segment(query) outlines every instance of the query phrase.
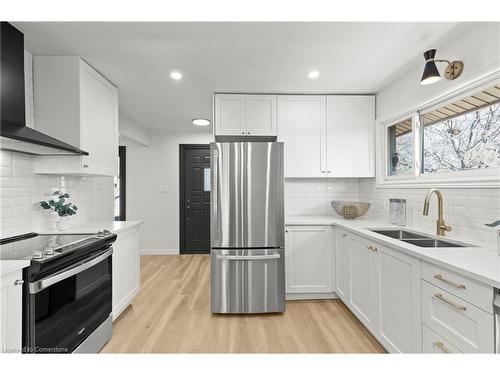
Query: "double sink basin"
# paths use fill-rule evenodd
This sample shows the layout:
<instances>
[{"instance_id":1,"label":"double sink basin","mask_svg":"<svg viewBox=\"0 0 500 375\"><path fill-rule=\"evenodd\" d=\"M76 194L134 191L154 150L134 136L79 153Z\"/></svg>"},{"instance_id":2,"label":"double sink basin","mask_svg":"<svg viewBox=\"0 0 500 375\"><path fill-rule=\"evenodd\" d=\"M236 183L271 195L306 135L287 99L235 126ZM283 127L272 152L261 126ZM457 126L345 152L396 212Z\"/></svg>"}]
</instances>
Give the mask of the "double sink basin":
<instances>
[{"instance_id":1,"label":"double sink basin","mask_svg":"<svg viewBox=\"0 0 500 375\"><path fill-rule=\"evenodd\" d=\"M391 229L371 229L372 232L386 236L410 244L420 247L429 248L452 248L471 247L475 247L471 245L454 241L449 241L427 236L420 233L405 230Z\"/></svg>"}]
</instances>

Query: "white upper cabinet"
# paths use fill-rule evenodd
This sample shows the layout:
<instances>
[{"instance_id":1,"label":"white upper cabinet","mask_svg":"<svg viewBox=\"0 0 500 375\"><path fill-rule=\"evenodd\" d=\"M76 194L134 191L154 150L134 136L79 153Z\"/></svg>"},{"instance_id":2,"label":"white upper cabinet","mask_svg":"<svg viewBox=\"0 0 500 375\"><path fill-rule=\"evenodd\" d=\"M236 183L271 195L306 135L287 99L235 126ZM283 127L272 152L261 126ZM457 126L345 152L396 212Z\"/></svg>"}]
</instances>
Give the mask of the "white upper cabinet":
<instances>
[{"instance_id":1,"label":"white upper cabinet","mask_svg":"<svg viewBox=\"0 0 500 375\"><path fill-rule=\"evenodd\" d=\"M375 96L348 95L344 96L327 96L327 173L337 177L374 177L374 133L375 111Z\"/></svg>"},{"instance_id":2,"label":"white upper cabinet","mask_svg":"<svg viewBox=\"0 0 500 375\"><path fill-rule=\"evenodd\" d=\"M276 117L276 95L255 95L233 94L215 94L215 136L276 136L277 132Z\"/></svg>"},{"instance_id":3,"label":"white upper cabinet","mask_svg":"<svg viewBox=\"0 0 500 375\"><path fill-rule=\"evenodd\" d=\"M246 95L246 127L247 135L276 136L277 134L276 95Z\"/></svg>"},{"instance_id":4,"label":"white upper cabinet","mask_svg":"<svg viewBox=\"0 0 500 375\"><path fill-rule=\"evenodd\" d=\"M88 152L89 156L36 156L35 173L52 174L76 174L113 176L117 174L118 156L118 89L94 69L78 57L70 56L34 56L34 62L35 128L51 136Z\"/></svg>"},{"instance_id":5,"label":"white upper cabinet","mask_svg":"<svg viewBox=\"0 0 500 375\"><path fill-rule=\"evenodd\" d=\"M296 178L341 177L375 177L374 160L374 143L375 97L371 95L277 95L215 94L214 132L216 136L278 136L278 140L285 143L284 170L285 177Z\"/></svg>"},{"instance_id":6,"label":"white upper cabinet","mask_svg":"<svg viewBox=\"0 0 500 375\"><path fill-rule=\"evenodd\" d=\"M332 278L332 273L333 269L332 264L331 227L327 226L286 226L286 233L285 257L286 267L286 292L290 294L311 293L333 293Z\"/></svg>"},{"instance_id":7,"label":"white upper cabinet","mask_svg":"<svg viewBox=\"0 0 500 375\"><path fill-rule=\"evenodd\" d=\"M284 173L285 177L322 177L326 175L326 97L318 95L280 95L278 98L278 140L284 142Z\"/></svg>"},{"instance_id":8,"label":"white upper cabinet","mask_svg":"<svg viewBox=\"0 0 500 375\"><path fill-rule=\"evenodd\" d=\"M246 124L245 115L246 104L245 95L215 94L215 135L246 135Z\"/></svg>"}]
</instances>

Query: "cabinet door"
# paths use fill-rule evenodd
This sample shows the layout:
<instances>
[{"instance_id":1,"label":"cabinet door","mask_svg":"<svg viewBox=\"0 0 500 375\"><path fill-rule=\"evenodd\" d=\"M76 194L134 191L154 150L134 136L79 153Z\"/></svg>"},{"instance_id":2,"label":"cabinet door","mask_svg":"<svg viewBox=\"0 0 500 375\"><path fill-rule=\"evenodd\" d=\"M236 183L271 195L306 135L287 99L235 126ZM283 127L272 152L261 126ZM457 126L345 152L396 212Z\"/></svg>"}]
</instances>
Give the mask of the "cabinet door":
<instances>
[{"instance_id":1,"label":"cabinet door","mask_svg":"<svg viewBox=\"0 0 500 375\"><path fill-rule=\"evenodd\" d=\"M278 134L279 140L284 142L284 173L285 177L322 177L326 176L326 96L279 95L278 98Z\"/></svg>"},{"instance_id":2,"label":"cabinet door","mask_svg":"<svg viewBox=\"0 0 500 375\"><path fill-rule=\"evenodd\" d=\"M379 321L379 338L384 346L389 352L406 353L418 353L422 351L421 324L421 295L420 272L420 260L374 243L374 247L378 250L378 271L379 307L380 314Z\"/></svg>"},{"instance_id":3,"label":"cabinet door","mask_svg":"<svg viewBox=\"0 0 500 375\"><path fill-rule=\"evenodd\" d=\"M349 293L350 288L349 283L350 247L350 238L348 233L337 228L335 230L335 270L334 274L335 282L335 290L340 299L346 303L348 303Z\"/></svg>"},{"instance_id":4,"label":"cabinet door","mask_svg":"<svg viewBox=\"0 0 500 375\"><path fill-rule=\"evenodd\" d=\"M376 332L378 315L377 312L378 295L377 280L377 262L376 251L370 250L371 243L363 238L352 235L350 243L350 268L349 272L350 278L350 293L348 306L363 324L373 332Z\"/></svg>"},{"instance_id":5,"label":"cabinet door","mask_svg":"<svg viewBox=\"0 0 500 375\"><path fill-rule=\"evenodd\" d=\"M276 95L246 95L246 135L265 136L277 136L276 99Z\"/></svg>"},{"instance_id":6,"label":"cabinet door","mask_svg":"<svg viewBox=\"0 0 500 375\"><path fill-rule=\"evenodd\" d=\"M286 230L285 261L286 259L286 293L330 293L333 291L332 284L332 259L331 236L331 228L328 226L288 226Z\"/></svg>"},{"instance_id":7,"label":"cabinet door","mask_svg":"<svg viewBox=\"0 0 500 375\"><path fill-rule=\"evenodd\" d=\"M14 353L20 353L22 342L22 285L15 282L22 279L22 271L19 270L2 276L0 282L0 349L6 351Z\"/></svg>"},{"instance_id":8,"label":"cabinet door","mask_svg":"<svg viewBox=\"0 0 500 375\"><path fill-rule=\"evenodd\" d=\"M112 295L113 315L113 321L122 313L139 291L140 285L140 267L138 237L138 230L134 228L119 233L117 239L113 245L113 291Z\"/></svg>"},{"instance_id":9,"label":"cabinet door","mask_svg":"<svg viewBox=\"0 0 500 375\"><path fill-rule=\"evenodd\" d=\"M215 135L246 135L246 95L218 94L215 97Z\"/></svg>"},{"instance_id":10,"label":"cabinet door","mask_svg":"<svg viewBox=\"0 0 500 375\"><path fill-rule=\"evenodd\" d=\"M83 155L82 160L83 173L112 176L117 174L118 154L118 89L88 65L82 61L80 73L81 121L81 130L82 148L89 153L88 157Z\"/></svg>"},{"instance_id":11,"label":"cabinet door","mask_svg":"<svg viewBox=\"0 0 500 375\"><path fill-rule=\"evenodd\" d=\"M351 95L347 96L327 96L327 174L336 177L374 177L374 137L375 103L374 96L364 96Z\"/></svg>"}]
</instances>

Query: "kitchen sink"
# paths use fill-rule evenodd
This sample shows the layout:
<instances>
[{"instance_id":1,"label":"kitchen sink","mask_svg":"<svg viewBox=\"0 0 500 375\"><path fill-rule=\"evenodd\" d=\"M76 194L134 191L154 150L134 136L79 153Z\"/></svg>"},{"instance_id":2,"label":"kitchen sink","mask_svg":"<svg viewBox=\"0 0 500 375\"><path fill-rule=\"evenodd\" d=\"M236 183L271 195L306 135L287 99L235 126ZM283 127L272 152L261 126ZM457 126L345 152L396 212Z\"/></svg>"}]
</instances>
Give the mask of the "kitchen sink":
<instances>
[{"instance_id":1,"label":"kitchen sink","mask_svg":"<svg viewBox=\"0 0 500 375\"><path fill-rule=\"evenodd\" d=\"M401 240L404 242L421 247L439 248L444 247L468 247L469 245L454 243L437 239L427 238L422 238L418 239L407 239Z\"/></svg>"},{"instance_id":2,"label":"kitchen sink","mask_svg":"<svg viewBox=\"0 0 500 375\"><path fill-rule=\"evenodd\" d=\"M429 248L450 248L471 247L475 247L472 245L451 241L444 240L428 236L415 232L405 230L393 229L372 229L371 231L400 241L420 247Z\"/></svg>"},{"instance_id":3,"label":"kitchen sink","mask_svg":"<svg viewBox=\"0 0 500 375\"><path fill-rule=\"evenodd\" d=\"M389 237L396 239L403 240L407 239L426 238L428 238L420 234L408 231L402 230L395 230L389 229L387 230L370 230L373 232Z\"/></svg>"}]
</instances>

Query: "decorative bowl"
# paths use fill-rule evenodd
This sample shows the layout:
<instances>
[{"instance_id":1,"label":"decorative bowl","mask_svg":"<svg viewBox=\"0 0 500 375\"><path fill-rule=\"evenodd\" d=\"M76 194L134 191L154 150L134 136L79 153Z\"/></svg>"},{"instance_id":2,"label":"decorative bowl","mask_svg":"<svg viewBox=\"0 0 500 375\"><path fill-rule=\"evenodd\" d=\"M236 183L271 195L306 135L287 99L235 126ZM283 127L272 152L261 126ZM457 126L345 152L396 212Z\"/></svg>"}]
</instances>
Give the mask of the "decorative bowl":
<instances>
[{"instance_id":1,"label":"decorative bowl","mask_svg":"<svg viewBox=\"0 0 500 375\"><path fill-rule=\"evenodd\" d=\"M342 201L331 201L332 207L337 214L347 219L355 219L363 215L367 212L371 205L370 203L364 202Z\"/></svg>"}]
</instances>

